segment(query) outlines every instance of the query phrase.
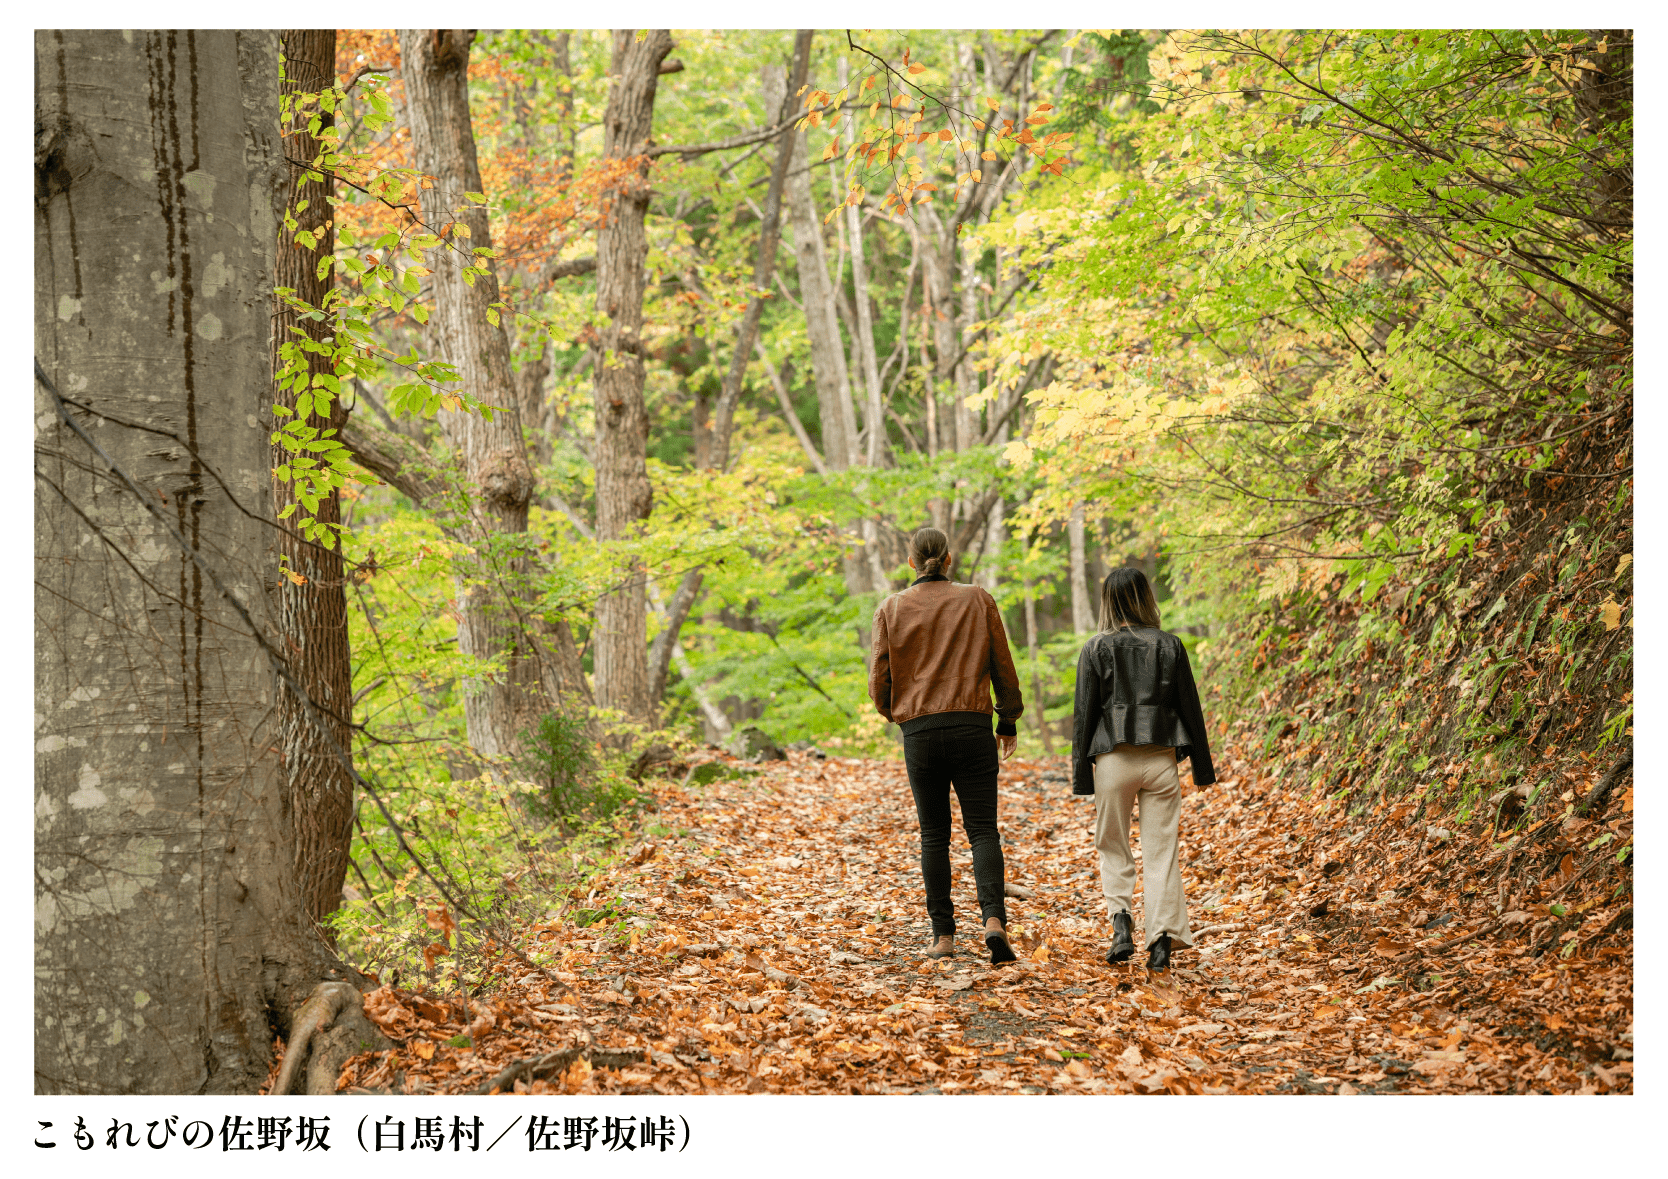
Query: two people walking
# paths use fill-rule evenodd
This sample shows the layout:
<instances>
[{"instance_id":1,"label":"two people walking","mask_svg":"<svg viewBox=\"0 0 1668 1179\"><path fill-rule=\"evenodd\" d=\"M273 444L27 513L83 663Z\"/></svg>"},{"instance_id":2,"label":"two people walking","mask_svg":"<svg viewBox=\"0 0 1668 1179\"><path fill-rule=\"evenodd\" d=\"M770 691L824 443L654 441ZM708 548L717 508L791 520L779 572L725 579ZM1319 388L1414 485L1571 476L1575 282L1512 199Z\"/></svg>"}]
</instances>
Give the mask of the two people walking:
<instances>
[{"instance_id":1,"label":"two people walking","mask_svg":"<svg viewBox=\"0 0 1668 1179\"><path fill-rule=\"evenodd\" d=\"M1023 699L999 610L988 591L949 580L953 558L943 531L929 527L913 534L908 563L918 575L909 587L883 600L874 617L869 691L878 712L902 730L906 767L921 829L921 867L934 940L928 957L952 955L956 928L950 893L951 788L955 791L971 846L985 941L994 965L1015 959L1007 934L1004 865L998 828L997 783L999 764L1015 751ZM1101 588L1101 630L1080 653L1074 714L1073 793L1095 797L1095 840L1113 936L1106 960L1115 964L1128 960L1135 950L1132 907L1135 866L1129 843L1130 821L1139 812L1144 864L1145 936L1151 969L1164 970L1174 947L1192 945L1177 849L1180 793L1176 762L1191 756L1196 784L1215 782L1196 686L1181 640L1163 631L1150 585L1139 569L1114 569Z\"/></svg>"}]
</instances>

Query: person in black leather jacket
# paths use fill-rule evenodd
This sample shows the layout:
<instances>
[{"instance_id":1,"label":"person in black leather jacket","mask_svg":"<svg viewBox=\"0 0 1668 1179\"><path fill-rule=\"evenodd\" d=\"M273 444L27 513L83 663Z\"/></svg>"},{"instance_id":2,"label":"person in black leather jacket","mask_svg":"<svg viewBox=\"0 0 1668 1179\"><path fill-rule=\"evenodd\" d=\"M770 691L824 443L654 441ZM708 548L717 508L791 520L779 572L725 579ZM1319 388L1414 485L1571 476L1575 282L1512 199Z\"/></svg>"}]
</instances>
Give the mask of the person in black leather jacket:
<instances>
[{"instance_id":1,"label":"person in black leather jacket","mask_svg":"<svg viewBox=\"0 0 1668 1179\"><path fill-rule=\"evenodd\" d=\"M1078 661L1073 744L1073 793L1096 798L1095 834L1103 888L1115 934L1106 961L1117 965L1134 954L1132 906L1135 866L1129 843L1130 822L1138 801L1143 857L1144 934L1152 970L1167 968L1172 947L1192 945L1180 868L1178 841L1180 791L1176 763L1190 757L1195 784L1206 785L1216 781L1203 716L1186 649L1179 638L1161 630L1157 606L1147 577L1138 568L1115 568L1102 583L1101 632L1084 645Z\"/></svg>"}]
</instances>

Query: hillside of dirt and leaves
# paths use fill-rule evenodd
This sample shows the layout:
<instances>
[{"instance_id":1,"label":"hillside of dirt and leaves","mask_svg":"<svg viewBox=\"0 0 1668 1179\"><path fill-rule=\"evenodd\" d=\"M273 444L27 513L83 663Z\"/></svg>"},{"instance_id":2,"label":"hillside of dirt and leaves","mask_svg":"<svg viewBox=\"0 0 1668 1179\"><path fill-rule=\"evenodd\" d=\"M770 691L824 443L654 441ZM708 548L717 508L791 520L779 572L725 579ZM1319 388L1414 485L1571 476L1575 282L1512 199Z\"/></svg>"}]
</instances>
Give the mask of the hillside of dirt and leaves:
<instances>
[{"instance_id":1,"label":"hillside of dirt and leaves","mask_svg":"<svg viewBox=\"0 0 1668 1179\"><path fill-rule=\"evenodd\" d=\"M342 1092L1305 1093L1632 1092L1633 34L1628 30L482 31L341 30L333 86L290 100L337 184L322 228L293 211L329 296L288 295L306 328L281 359L296 383L274 435L301 529L341 552L358 790L342 887L319 914L339 953L372 981L365 1008L393 1045L352 1056L338 1078ZM1002 823L1020 962L993 970L966 929L956 958L932 963L899 739L867 700L865 651L875 605L908 583L907 536L930 523L951 535L958 578L985 586L1001 606L1026 696L1019 755L1002 770ZM1068 787L1075 655L1097 624L1100 579L1125 564L1144 568L1198 675L1221 781L1187 791L1181 838L1197 944L1162 975L1101 960L1109 938L1085 804ZM975 911L965 843L956 845L958 912ZM451 106L435 77L466 69Z\"/></svg>"}]
</instances>

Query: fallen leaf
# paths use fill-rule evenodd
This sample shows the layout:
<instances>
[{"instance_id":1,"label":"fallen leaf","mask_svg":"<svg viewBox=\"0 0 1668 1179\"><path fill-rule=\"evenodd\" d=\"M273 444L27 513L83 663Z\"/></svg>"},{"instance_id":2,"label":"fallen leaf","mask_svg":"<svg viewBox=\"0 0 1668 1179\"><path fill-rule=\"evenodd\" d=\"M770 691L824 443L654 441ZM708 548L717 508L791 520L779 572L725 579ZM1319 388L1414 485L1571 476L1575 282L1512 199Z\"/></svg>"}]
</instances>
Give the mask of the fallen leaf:
<instances>
[{"instance_id":1,"label":"fallen leaf","mask_svg":"<svg viewBox=\"0 0 1668 1179\"><path fill-rule=\"evenodd\" d=\"M1384 957L1395 957L1406 951L1406 945L1381 936L1377 941L1374 948L1376 953Z\"/></svg>"},{"instance_id":2,"label":"fallen leaf","mask_svg":"<svg viewBox=\"0 0 1668 1179\"><path fill-rule=\"evenodd\" d=\"M434 1056L435 1050L435 1046L432 1042L424 1041L415 1041L410 1046L416 1055L423 1060L429 1060Z\"/></svg>"},{"instance_id":3,"label":"fallen leaf","mask_svg":"<svg viewBox=\"0 0 1668 1179\"><path fill-rule=\"evenodd\" d=\"M1178 1028L1176 1035L1185 1035L1196 1034L1204 1036L1212 1036L1224 1030L1227 1025L1220 1023L1199 1023Z\"/></svg>"},{"instance_id":4,"label":"fallen leaf","mask_svg":"<svg viewBox=\"0 0 1668 1179\"><path fill-rule=\"evenodd\" d=\"M1339 1006L1327 1004L1324 1004L1317 1007L1314 1012L1314 1018L1319 1019L1326 1019L1336 1015L1342 1010Z\"/></svg>"}]
</instances>

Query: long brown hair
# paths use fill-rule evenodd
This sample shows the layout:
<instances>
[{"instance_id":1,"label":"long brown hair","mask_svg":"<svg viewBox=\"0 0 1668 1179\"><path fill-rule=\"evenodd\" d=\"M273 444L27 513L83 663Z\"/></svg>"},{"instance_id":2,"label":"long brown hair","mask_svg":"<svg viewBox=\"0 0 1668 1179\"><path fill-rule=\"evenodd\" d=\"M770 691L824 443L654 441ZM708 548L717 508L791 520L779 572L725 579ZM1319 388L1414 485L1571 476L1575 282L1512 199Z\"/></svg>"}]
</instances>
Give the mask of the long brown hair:
<instances>
[{"instance_id":1,"label":"long brown hair","mask_svg":"<svg viewBox=\"0 0 1668 1179\"><path fill-rule=\"evenodd\" d=\"M1126 566L1113 569L1103 581L1100 598L1100 628L1102 632L1109 632L1127 626L1161 627L1160 615L1150 583L1144 573L1138 568Z\"/></svg>"},{"instance_id":2,"label":"long brown hair","mask_svg":"<svg viewBox=\"0 0 1668 1179\"><path fill-rule=\"evenodd\" d=\"M944 565L949 556L948 538L944 532L934 527L926 527L916 531L911 537L909 545L909 556L920 576L942 574Z\"/></svg>"}]
</instances>

